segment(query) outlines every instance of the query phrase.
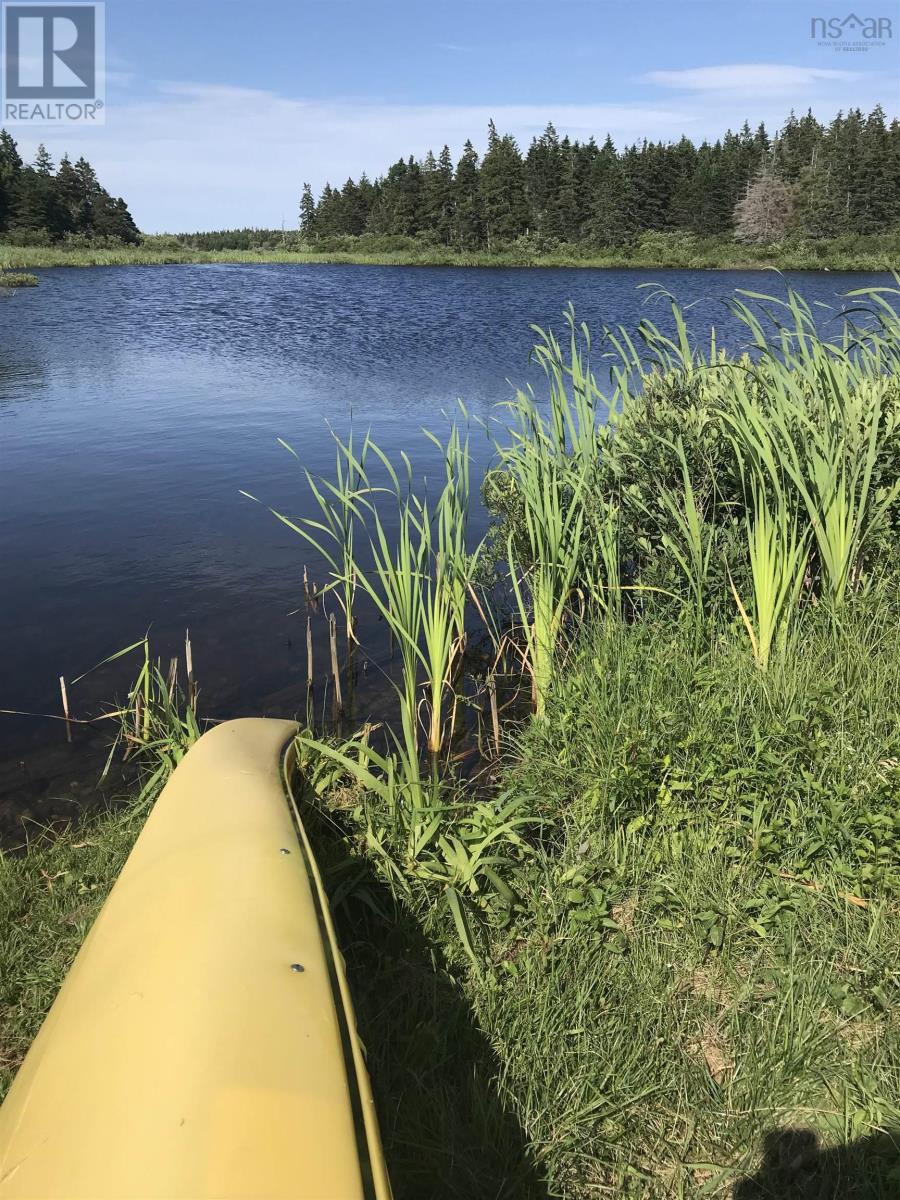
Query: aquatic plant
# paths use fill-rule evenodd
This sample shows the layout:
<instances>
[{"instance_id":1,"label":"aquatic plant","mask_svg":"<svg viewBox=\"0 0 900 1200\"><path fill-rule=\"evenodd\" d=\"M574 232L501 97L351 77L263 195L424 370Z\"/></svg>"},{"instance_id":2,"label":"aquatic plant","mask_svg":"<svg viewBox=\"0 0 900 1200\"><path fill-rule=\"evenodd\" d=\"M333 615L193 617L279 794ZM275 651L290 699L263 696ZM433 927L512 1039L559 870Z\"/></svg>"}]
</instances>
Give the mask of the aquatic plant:
<instances>
[{"instance_id":1,"label":"aquatic plant","mask_svg":"<svg viewBox=\"0 0 900 1200\"><path fill-rule=\"evenodd\" d=\"M475 894L448 865L451 832L474 797L456 777L446 745L464 687L487 693L495 744L501 741L495 678L498 661L517 663L539 721L548 710L563 658L577 650L582 631L604 619L633 625L674 603L680 625L700 647L729 602L749 641L753 662L765 674L775 653L789 658L804 603L839 609L865 584L868 552L885 537L900 489L900 473L892 457L900 397L891 372L898 360L899 327L883 295L865 318L861 302L837 339L820 336L810 309L791 292L782 306L759 299L768 327L746 298L733 304L750 337L752 352L734 360L721 353L713 333L705 350L692 343L685 315L670 297L671 334L645 319L634 336L624 328L604 330L600 345L610 380L605 392L593 372L591 336L566 310L567 340L537 329L535 356L547 386L542 397L524 388L488 423L496 454L486 495L499 523L492 534L493 586L475 588L475 567L490 560L484 544L467 546L470 467L465 411L444 441L429 433L443 465L442 488L432 497L404 452L396 465L368 434L359 450L337 438L337 481L307 478L322 519L278 517L321 553L332 569L329 583L350 610L355 586L381 618L399 654L398 721L376 745L371 730L337 741L304 733L300 740L307 764L319 758L331 782L343 775L366 797L366 844L382 857L396 886L409 879L445 881L449 904L470 908ZM486 626L497 659L480 681L466 680L461 668L471 614ZM487 876L491 897L503 895L502 854ZM453 918L472 952L463 908Z\"/></svg>"},{"instance_id":2,"label":"aquatic plant","mask_svg":"<svg viewBox=\"0 0 900 1200\"><path fill-rule=\"evenodd\" d=\"M0 288L16 289L20 288L37 286L39 281L37 276L29 273L4 271L0 271Z\"/></svg>"},{"instance_id":3,"label":"aquatic plant","mask_svg":"<svg viewBox=\"0 0 900 1200\"><path fill-rule=\"evenodd\" d=\"M122 702L103 713L103 719L113 723L115 730L102 776L106 775L117 752L136 763L140 777L140 800L148 800L154 796L201 733L197 712L199 692L194 675L190 635L186 631L184 647L186 686L181 686L179 659L173 656L165 670L160 659L153 657L149 635L115 652L70 682L73 687L98 670L135 654L140 659L140 667Z\"/></svg>"}]
</instances>

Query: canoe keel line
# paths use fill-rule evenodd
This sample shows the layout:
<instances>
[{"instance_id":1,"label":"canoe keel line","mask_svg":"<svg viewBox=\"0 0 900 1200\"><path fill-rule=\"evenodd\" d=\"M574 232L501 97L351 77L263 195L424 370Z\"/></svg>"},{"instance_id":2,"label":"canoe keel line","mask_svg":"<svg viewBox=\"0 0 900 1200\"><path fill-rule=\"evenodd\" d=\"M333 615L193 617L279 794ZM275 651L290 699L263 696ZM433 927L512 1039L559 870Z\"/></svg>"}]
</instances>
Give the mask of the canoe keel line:
<instances>
[{"instance_id":1,"label":"canoe keel line","mask_svg":"<svg viewBox=\"0 0 900 1200\"><path fill-rule=\"evenodd\" d=\"M290 789L295 724L284 721L249 719L224 723L205 734L183 759L163 791L68 975L0 1110L0 1198L6 1200L389 1200L390 1193L371 1092L341 957L315 859Z\"/></svg>"}]
</instances>

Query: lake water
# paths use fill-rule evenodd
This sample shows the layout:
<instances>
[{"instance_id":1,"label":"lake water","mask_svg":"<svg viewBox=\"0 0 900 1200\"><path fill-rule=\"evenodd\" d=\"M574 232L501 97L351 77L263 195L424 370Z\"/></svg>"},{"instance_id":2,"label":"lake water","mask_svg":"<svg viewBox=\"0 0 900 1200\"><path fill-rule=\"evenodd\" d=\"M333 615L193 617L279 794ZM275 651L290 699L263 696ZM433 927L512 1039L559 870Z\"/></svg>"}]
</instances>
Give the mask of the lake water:
<instances>
[{"instance_id":1,"label":"lake water","mask_svg":"<svg viewBox=\"0 0 900 1200\"><path fill-rule=\"evenodd\" d=\"M876 275L742 272L440 269L285 265L197 266L41 270L39 287L0 299L0 708L59 714L58 676L70 679L152 627L154 643L166 662L190 627L204 713L217 717L263 712L291 715L305 706L305 616L299 615L304 561L321 582L325 575L300 540L240 493L241 488L294 515L308 511L302 471L276 440L286 439L312 471L329 472L335 455L329 429L371 428L385 450L409 452L426 470L436 462L421 428L443 429L442 413L462 397L473 417L486 417L522 383L540 384L528 362L533 323L564 329L561 312L569 300L590 327L665 318L665 303L638 285L659 282L690 307L691 327L705 340L713 324L725 345L739 346L742 334L723 306L737 288L782 294L790 281L810 300L839 306L844 292L886 280ZM0 716L0 830L16 825L23 812L51 816L68 812L87 794L100 738L82 733L69 746L62 724L30 717ZM101 672L73 690L73 709L88 716L128 677L122 670ZM487 440L474 435L476 464L489 461Z\"/></svg>"}]
</instances>

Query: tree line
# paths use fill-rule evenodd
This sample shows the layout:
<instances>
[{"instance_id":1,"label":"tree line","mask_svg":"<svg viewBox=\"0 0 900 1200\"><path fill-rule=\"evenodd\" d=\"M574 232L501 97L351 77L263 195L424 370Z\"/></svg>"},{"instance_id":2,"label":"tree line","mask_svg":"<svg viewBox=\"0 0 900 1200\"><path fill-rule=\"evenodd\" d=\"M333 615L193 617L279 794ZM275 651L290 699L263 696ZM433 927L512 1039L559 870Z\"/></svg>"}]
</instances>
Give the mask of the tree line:
<instances>
[{"instance_id":1,"label":"tree line","mask_svg":"<svg viewBox=\"0 0 900 1200\"><path fill-rule=\"evenodd\" d=\"M6 130L0 130L0 235L8 242L33 245L59 242L64 240L136 243L140 241L140 234L123 199L113 197L102 187L92 166L83 156L73 163L65 154L56 167L47 149L39 145L33 163L24 163L14 140Z\"/></svg>"},{"instance_id":2,"label":"tree line","mask_svg":"<svg viewBox=\"0 0 900 1200\"><path fill-rule=\"evenodd\" d=\"M648 231L682 231L698 235L733 235L755 241L772 241L791 236L813 239L880 232L900 226L900 120L888 121L879 105L868 114L854 108L823 125L809 112L799 118L794 112L774 136L761 123L697 145L684 135L678 142L646 141L617 150L609 135L602 144L560 137L551 123L523 155L514 138L489 124L486 152L480 157L469 139L455 165L446 144L437 156L401 158L373 182L363 174L338 188L327 183L317 200L309 184L303 186L299 215L301 232L308 241L367 234L411 237L461 250L494 250L528 236L543 245L582 243L601 247L626 245Z\"/></svg>"}]
</instances>

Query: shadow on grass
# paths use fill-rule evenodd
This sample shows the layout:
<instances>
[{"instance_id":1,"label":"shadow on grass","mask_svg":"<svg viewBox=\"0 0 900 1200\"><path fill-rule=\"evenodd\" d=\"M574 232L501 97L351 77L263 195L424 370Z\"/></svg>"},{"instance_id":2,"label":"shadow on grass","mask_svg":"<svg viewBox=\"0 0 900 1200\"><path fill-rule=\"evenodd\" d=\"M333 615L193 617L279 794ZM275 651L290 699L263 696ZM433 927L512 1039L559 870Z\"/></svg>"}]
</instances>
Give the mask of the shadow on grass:
<instances>
[{"instance_id":1,"label":"shadow on grass","mask_svg":"<svg viewBox=\"0 0 900 1200\"><path fill-rule=\"evenodd\" d=\"M345 844L323 820L310 814L306 824L315 826L314 844L328 890L354 1001L358 1027L365 1049L395 1200L547 1200L550 1194L535 1168L525 1136L514 1115L500 1102L495 1086L498 1062L434 947L428 943L414 919L396 907L388 891L363 859L347 858Z\"/></svg>"},{"instance_id":2,"label":"shadow on grass","mask_svg":"<svg viewBox=\"0 0 900 1200\"><path fill-rule=\"evenodd\" d=\"M860 1139L842 1146L827 1148L821 1146L815 1133L811 1130L786 1128L772 1131L765 1136L762 1165L755 1175L737 1182L732 1200L871 1200L896 1200L900 1195L900 1131L892 1131Z\"/></svg>"}]
</instances>

